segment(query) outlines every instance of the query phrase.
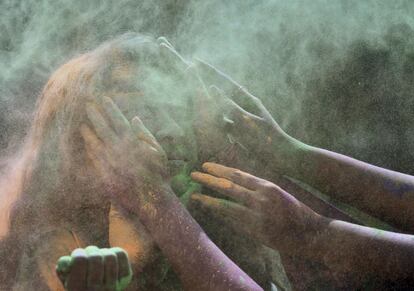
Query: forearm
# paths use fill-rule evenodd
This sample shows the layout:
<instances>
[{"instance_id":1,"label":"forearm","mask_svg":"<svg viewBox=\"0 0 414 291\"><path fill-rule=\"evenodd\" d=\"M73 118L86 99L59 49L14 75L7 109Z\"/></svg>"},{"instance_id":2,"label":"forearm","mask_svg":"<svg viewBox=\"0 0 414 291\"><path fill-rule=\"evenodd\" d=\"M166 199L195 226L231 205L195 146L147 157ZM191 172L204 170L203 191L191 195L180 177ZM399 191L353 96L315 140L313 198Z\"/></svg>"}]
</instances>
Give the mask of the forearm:
<instances>
[{"instance_id":1,"label":"forearm","mask_svg":"<svg viewBox=\"0 0 414 291\"><path fill-rule=\"evenodd\" d=\"M334 274L344 275L348 276L358 283L363 284L370 281L381 282L395 282L407 280L414 277L414 236L378 230L349 223L337 220L326 220L324 226L309 246L304 256L314 260L320 261L330 268Z\"/></svg>"},{"instance_id":2,"label":"forearm","mask_svg":"<svg viewBox=\"0 0 414 291\"><path fill-rule=\"evenodd\" d=\"M294 159L290 165L286 167L286 174L304 182L337 199L354 206L403 230L412 231L414 230L414 189L414 177L404 174L374 166L343 155L326 150L300 144Z\"/></svg>"},{"instance_id":3,"label":"forearm","mask_svg":"<svg viewBox=\"0 0 414 291\"><path fill-rule=\"evenodd\" d=\"M167 191L161 195L156 193L158 198L154 200L149 204L141 203L134 211L149 231L160 248L171 264L187 290L262 290L257 284L224 254L208 237L175 196L168 187L158 191Z\"/></svg>"}]
</instances>

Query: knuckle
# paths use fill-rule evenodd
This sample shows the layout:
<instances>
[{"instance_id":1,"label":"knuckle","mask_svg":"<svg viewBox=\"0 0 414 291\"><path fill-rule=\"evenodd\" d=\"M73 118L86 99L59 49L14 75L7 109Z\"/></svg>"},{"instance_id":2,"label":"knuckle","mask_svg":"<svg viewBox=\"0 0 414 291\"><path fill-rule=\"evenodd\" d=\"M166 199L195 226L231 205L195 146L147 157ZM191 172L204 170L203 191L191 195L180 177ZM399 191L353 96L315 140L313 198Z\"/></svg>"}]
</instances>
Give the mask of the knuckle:
<instances>
[{"instance_id":1,"label":"knuckle","mask_svg":"<svg viewBox=\"0 0 414 291\"><path fill-rule=\"evenodd\" d=\"M102 262L103 260L103 259L100 255L96 254L98 255L92 255L88 257L88 259L89 263L94 264L98 264Z\"/></svg>"},{"instance_id":2,"label":"knuckle","mask_svg":"<svg viewBox=\"0 0 414 291\"><path fill-rule=\"evenodd\" d=\"M239 169L236 169L234 172L235 175L240 176L244 173Z\"/></svg>"},{"instance_id":3,"label":"knuckle","mask_svg":"<svg viewBox=\"0 0 414 291\"><path fill-rule=\"evenodd\" d=\"M278 195L281 193L282 189L277 185L268 181L264 181L259 184L261 184L260 187L261 187L260 192L266 197L277 195Z\"/></svg>"},{"instance_id":4,"label":"knuckle","mask_svg":"<svg viewBox=\"0 0 414 291\"><path fill-rule=\"evenodd\" d=\"M231 178L241 178L242 174L243 174L241 170L238 169L234 171L231 176L233 177Z\"/></svg>"},{"instance_id":5,"label":"knuckle","mask_svg":"<svg viewBox=\"0 0 414 291\"><path fill-rule=\"evenodd\" d=\"M259 185L262 190L267 191L272 190L275 186L274 184L266 180L263 180L259 182Z\"/></svg>"}]
</instances>

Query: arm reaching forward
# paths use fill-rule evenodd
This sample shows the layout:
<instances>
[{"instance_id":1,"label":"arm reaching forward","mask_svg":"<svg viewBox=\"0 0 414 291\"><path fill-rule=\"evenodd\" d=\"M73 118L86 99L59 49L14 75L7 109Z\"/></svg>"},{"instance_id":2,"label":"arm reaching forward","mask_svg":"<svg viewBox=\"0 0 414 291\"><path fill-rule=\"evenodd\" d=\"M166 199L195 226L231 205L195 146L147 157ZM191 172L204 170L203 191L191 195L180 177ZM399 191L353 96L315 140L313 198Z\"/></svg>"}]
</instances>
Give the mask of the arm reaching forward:
<instances>
[{"instance_id":1,"label":"arm reaching forward","mask_svg":"<svg viewBox=\"0 0 414 291\"><path fill-rule=\"evenodd\" d=\"M148 230L164 254L168 259L187 290L263 290L258 285L223 253L207 236L170 189L166 173L166 157L161 147L152 135L145 127L139 118L135 117L130 124L110 98L104 98L102 108L92 104L88 105L87 112L94 131L85 124L81 129L89 157L111 192L114 200L125 209L137 215Z\"/></svg>"},{"instance_id":2,"label":"arm reaching forward","mask_svg":"<svg viewBox=\"0 0 414 291\"><path fill-rule=\"evenodd\" d=\"M414 177L412 176L381 168L334 152L307 145L291 137L285 133L259 99L251 94L227 75L205 61L197 60L197 67L206 80L211 80L213 95L219 95L213 101L220 104L219 108L222 115L233 121L227 128L237 141L241 143L250 151L256 154L257 158L262 160L269 168L282 174L298 179L335 198L351 205L404 231L414 232ZM238 105L235 100L248 104L255 114L248 112ZM216 86L226 88L226 91L218 90ZM203 124L209 121L203 120L199 123ZM199 115L208 117L209 115Z\"/></svg>"},{"instance_id":3,"label":"arm reaching forward","mask_svg":"<svg viewBox=\"0 0 414 291\"><path fill-rule=\"evenodd\" d=\"M414 275L414 236L375 229L361 226L337 220L328 219L319 215L297 200L291 195L276 185L272 183L239 170L212 163L206 163L202 166L206 173L194 172L191 177L196 181L219 192L236 202L232 202L200 194L194 194L192 198L208 208L228 218L239 229L256 238L268 246L280 250L282 254L296 255L326 264L335 274L348 274L359 287L368 282L399 284L403 282L413 281Z\"/></svg>"}]
</instances>

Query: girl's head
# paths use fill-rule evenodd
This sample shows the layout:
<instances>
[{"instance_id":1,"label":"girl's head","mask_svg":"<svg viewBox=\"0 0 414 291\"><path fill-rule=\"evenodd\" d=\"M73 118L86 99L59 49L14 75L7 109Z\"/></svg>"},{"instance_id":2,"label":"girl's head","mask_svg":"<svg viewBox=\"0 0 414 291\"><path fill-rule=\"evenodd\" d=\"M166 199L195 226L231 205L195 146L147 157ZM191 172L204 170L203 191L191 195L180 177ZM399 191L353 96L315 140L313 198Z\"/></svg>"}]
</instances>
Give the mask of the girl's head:
<instances>
[{"instance_id":1,"label":"girl's head","mask_svg":"<svg viewBox=\"0 0 414 291\"><path fill-rule=\"evenodd\" d=\"M16 191L16 199L20 192L25 193L21 203L38 213L57 213L49 217L56 218L63 208L68 209L90 205L100 205L104 196L85 152L83 141L79 132L80 125L88 122L85 109L87 102L99 103L102 96L111 96L129 120L138 115L162 145L170 160L170 165L175 173L190 170L189 164L195 161L195 148L188 130L189 126L187 106L188 87L182 77L175 70L174 64L166 57L157 41L151 37L129 33L103 44L96 49L74 58L59 68L51 75L38 100L33 123L22 153L22 164L20 168L21 184L20 191Z\"/></svg>"},{"instance_id":2,"label":"girl's head","mask_svg":"<svg viewBox=\"0 0 414 291\"><path fill-rule=\"evenodd\" d=\"M87 102L99 103L102 96L111 97L129 120L138 115L167 153L170 168L176 177L187 175L196 160L197 151L192 133L188 102L194 90L165 55L156 40L150 37L129 33L103 44L96 49L72 59L54 72L45 86L39 98L32 127L25 144L17 171L12 177L17 181L11 192L16 205L12 214L12 224L4 220L5 225L11 225L14 230L23 235L18 241L29 245L31 241L42 243L39 233L54 225L60 228L66 226L78 233L86 233L92 240L86 244L93 244L97 241L104 242L108 232L108 221L109 203L87 157L79 130L81 123L88 123L85 107ZM240 264L244 270L248 264L255 271L257 266L249 263L252 258L251 252L246 252L234 242L233 236L223 224L200 212L198 221L207 221L206 230L209 235L215 234L217 241L224 241L218 246L236 251L233 256L247 262ZM183 192L188 184L187 179L177 179L182 185L176 192ZM33 227L41 228L33 231Z\"/></svg>"}]
</instances>

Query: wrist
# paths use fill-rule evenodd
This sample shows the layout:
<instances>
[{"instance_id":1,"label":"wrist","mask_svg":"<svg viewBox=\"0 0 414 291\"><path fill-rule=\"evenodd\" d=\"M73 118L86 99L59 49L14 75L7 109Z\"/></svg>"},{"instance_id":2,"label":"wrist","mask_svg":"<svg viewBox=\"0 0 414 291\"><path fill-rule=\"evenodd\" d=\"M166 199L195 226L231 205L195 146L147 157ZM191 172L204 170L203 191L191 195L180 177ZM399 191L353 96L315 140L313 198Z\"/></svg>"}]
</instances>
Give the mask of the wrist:
<instances>
[{"instance_id":1,"label":"wrist","mask_svg":"<svg viewBox=\"0 0 414 291\"><path fill-rule=\"evenodd\" d=\"M317 214L317 216L314 221L313 226L314 227L310 227L307 236L303 250L303 254L300 254L303 256L313 260L323 261L327 250L326 245L330 245L329 239L330 235L328 234L329 230L329 226L332 220L332 219Z\"/></svg>"},{"instance_id":2,"label":"wrist","mask_svg":"<svg viewBox=\"0 0 414 291\"><path fill-rule=\"evenodd\" d=\"M293 177L297 177L301 171L302 166L310 147L306 144L284 133L284 141L280 143L274 144L271 150L272 156L271 162L274 165L275 171L279 172L284 175L292 176Z\"/></svg>"}]
</instances>

